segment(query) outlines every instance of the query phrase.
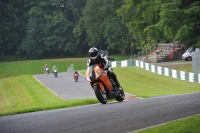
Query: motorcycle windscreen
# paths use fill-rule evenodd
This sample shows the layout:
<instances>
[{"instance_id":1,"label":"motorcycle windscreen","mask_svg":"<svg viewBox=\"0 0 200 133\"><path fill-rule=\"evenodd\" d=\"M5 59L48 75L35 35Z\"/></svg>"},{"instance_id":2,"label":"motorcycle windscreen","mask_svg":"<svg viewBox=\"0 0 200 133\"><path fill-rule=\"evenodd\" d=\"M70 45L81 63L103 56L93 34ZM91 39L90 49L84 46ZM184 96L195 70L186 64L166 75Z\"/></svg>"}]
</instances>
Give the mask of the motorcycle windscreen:
<instances>
[{"instance_id":1,"label":"motorcycle windscreen","mask_svg":"<svg viewBox=\"0 0 200 133\"><path fill-rule=\"evenodd\" d=\"M86 72L85 77L88 82L91 82L90 75L90 67L88 67Z\"/></svg>"},{"instance_id":2,"label":"motorcycle windscreen","mask_svg":"<svg viewBox=\"0 0 200 133\"><path fill-rule=\"evenodd\" d=\"M88 67L85 75L87 81L92 82L94 81L96 76L95 77L95 73L99 70L101 69L99 67L96 63L95 65L90 65L92 66Z\"/></svg>"}]
</instances>

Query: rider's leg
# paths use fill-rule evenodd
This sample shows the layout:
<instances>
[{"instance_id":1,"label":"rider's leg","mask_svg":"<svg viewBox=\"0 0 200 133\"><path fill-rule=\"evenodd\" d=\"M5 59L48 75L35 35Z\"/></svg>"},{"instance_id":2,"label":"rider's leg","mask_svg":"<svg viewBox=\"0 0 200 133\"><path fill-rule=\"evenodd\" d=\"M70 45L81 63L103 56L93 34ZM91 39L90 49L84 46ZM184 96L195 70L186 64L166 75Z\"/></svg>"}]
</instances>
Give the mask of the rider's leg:
<instances>
[{"instance_id":1,"label":"rider's leg","mask_svg":"<svg viewBox=\"0 0 200 133\"><path fill-rule=\"evenodd\" d=\"M113 71L109 70L108 72L108 76L112 78L113 79L115 83L118 88L120 87L120 85L117 78L115 73Z\"/></svg>"}]
</instances>

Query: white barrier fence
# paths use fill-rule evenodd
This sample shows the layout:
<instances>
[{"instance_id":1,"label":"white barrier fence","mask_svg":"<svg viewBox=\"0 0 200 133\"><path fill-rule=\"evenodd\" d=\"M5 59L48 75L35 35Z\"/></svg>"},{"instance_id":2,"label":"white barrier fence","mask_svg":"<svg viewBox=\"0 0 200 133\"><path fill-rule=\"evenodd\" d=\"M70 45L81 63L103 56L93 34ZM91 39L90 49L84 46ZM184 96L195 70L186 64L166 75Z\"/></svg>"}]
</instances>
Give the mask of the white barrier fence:
<instances>
[{"instance_id":1,"label":"white barrier fence","mask_svg":"<svg viewBox=\"0 0 200 133\"><path fill-rule=\"evenodd\" d=\"M136 60L126 60L122 61L115 61L111 62L111 66L114 67L121 67L136 66L144 69L148 71L162 75L168 76L174 78L182 80L185 80L191 82L195 82L200 83L200 75L199 73L195 73L180 71L164 67L162 67L150 64L142 61Z\"/></svg>"}]
</instances>

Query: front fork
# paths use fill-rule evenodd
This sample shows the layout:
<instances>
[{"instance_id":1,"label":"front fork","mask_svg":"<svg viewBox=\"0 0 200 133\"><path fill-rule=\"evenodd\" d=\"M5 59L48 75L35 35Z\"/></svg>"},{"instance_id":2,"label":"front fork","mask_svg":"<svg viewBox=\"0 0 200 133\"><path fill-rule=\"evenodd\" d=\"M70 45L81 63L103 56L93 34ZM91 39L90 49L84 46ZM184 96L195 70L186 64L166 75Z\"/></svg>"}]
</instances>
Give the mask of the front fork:
<instances>
[{"instance_id":1,"label":"front fork","mask_svg":"<svg viewBox=\"0 0 200 133\"><path fill-rule=\"evenodd\" d=\"M94 83L93 87L94 86L98 84L102 93L105 94L106 94L106 92L102 83L100 82L96 82L98 83Z\"/></svg>"}]
</instances>

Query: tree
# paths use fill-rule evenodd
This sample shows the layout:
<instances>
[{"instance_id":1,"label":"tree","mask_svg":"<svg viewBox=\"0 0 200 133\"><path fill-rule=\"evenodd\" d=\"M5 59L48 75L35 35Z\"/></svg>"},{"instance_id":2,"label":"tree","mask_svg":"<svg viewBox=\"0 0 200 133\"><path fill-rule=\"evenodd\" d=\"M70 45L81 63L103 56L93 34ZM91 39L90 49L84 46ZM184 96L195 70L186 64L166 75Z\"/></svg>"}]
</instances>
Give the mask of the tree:
<instances>
[{"instance_id":1,"label":"tree","mask_svg":"<svg viewBox=\"0 0 200 133\"><path fill-rule=\"evenodd\" d=\"M154 43L164 42L179 41L184 42L190 45L200 46L199 39L200 38L198 34L199 32L199 24L200 14L199 1L192 0L192 1L169 0L153 0L149 1L141 0L125 0L125 4L117 11L119 16L121 16L124 21L127 22L127 26L129 30L136 39L139 44L138 47L142 48L146 46L150 45Z\"/></svg>"},{"instance_id":2,"label":"tree","mask_svg":"<svg viewBox=\"0 0 200 133\"><path fill-rule=\"evenodd\" d=\"M118 15L122 18L123 21L127 23L126 27L127 26L129 30L129 31L132 35L132 39L133 39L132 43L136 46L141 49L145 47L156 43L161 41L163 37L160 35L161 31L157 28L156 24L159 20L159 15L160 5L161 3L157 0L152 1L138 0L125 0L125 4L119 9L117 11Z\"/></svg>"},{"instance_id":3,"label":"tree","mask_svg":"<svg viewBox=\"0 0 200 133\"><path fill-rule=\"evenodd\" d=\"M50 57L54 56L58 57L62 57L65 55L73 53L76 51L73 43L72 32L73 27L72 22L71 22L66 18L69 16L65 16L65 3L62 3L62 7L58 6L58 7L53 4L53 6L51 1L47 1L39 2L38 0L38 4L37 6L37 2L32 3L31 2L29 6L31 7L29 11L28 12L28 21L26 29L26 36L23 41L19 49L19 53L25 54L29 58L35 58Z\"/></svg>"},{"instance_id":4,"label":"tree","mask_svg":"<svg viewBox=\"0 0 200 133\"><path fill-rule=\"evenodd\" d=\"M23 9L23 7L21 5L23 2L20 0L13 1L9 0L2 0L0 3L0 19L1 17L0 26L0 47L1 55L7 54L11 54L14 55L18 46L22 40L24 33L23 28L24 30L24 20L21 16L22 14L21 9Z\"/></svg>"},{"instance_id":5,"label":"tree","mask_svg":"<svg viewBox=\"0 0 200 133\"><path fill-rule=\"evenodd\" d=\"M123 3L123 1L109 0L98 0L92 1L94 0L88 0L86 5L83 11L83 20L86 33L87 37L88 45L91 46L96 46L100 49L107 49L115 51L121 51L123 54L127 48L130 44L130 38L128 33L128 29L125 27L125 23L118 17L116 11Z\"/></svg>"},{"instance_id":6,"label":"tree","mask_svg":"<svg viewBox=\"0 0 200 133\"><path fill-rule=\"evenodd\" d=\"M189 1L182 1L174 0L171 2L166 2L163 6L161 13L161 18L158 24L161 27L165 27L164 30L166 34L167 35L171 34L172 37L171 38L176 41L180 41L185 43L188 45L195 45L199 47L200 47L200 37L198 33L200 32L200 22L199 24L200 16L200 2L198 1L193 0Z\"/></svg>"}]
</instances>

